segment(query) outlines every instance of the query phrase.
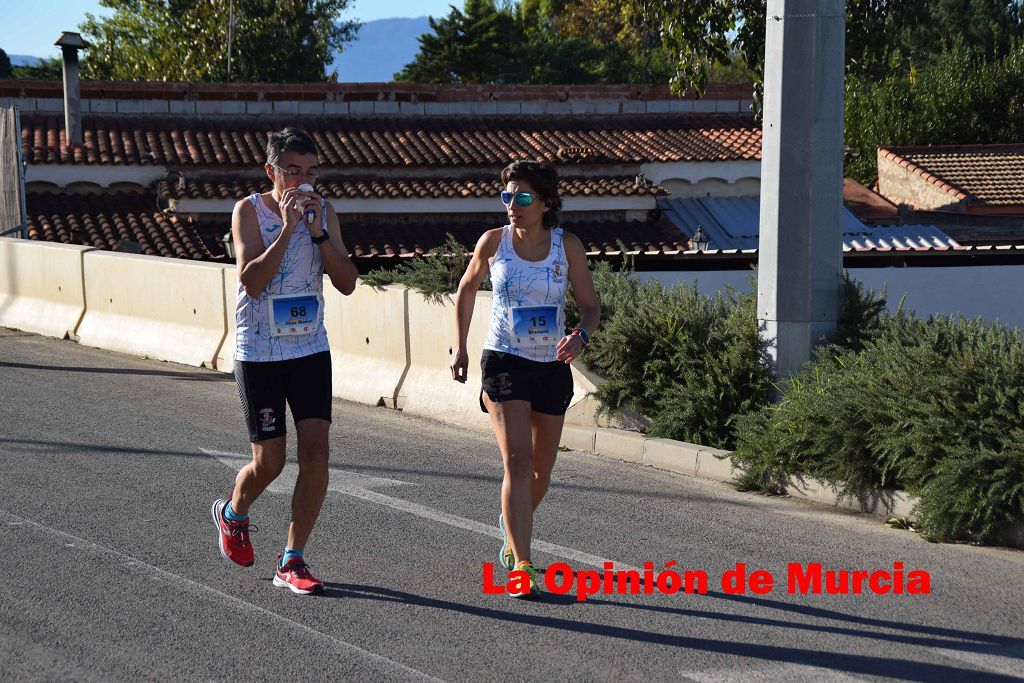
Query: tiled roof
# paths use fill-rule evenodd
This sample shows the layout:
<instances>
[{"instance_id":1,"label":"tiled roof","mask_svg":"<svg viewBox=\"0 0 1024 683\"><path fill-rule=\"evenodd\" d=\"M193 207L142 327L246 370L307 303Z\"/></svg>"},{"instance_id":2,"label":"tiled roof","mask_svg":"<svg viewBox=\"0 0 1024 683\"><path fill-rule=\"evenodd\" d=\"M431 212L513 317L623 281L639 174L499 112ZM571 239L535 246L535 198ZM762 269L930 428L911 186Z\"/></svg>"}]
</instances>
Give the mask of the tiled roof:
<instances>
[{"instance_id":1,"label":"tiled roof","mask_svg":"<svg viewBox=\"0 0 1024 683\"><path fill-rule=\"evenodd\" d=\"M343 219L342 230L347 244L357 258L408 257L425 253L444 244L447 232L471 250L484 230L502 225L504 215L491 215L467 218L462 216L430 216L416 217L406 224L400 224L383 219L349 221ZM594 221L577 221L567 216L565 228L579 237L591 257L617 257L623 254L617 242L621 241L629 252L655 256L674 255L686 249L687 239L677 229L655 222L630 222L618 220Z\"/></svg>"},{"instance_id":2,"label":"tiled roof","mask_svg":"<svg viewBox=\"0 0 1024 683\"><path fill-rule=\"evenodd\" d=\"M709 239L708 251L729 251L752 252L759 248L759 229L760 203L757 197L709 198L683 199L660 198L657 203L668 219L687 235L692 235L699 224ZM961 250L962 246L935 226L916 225L912 226L878 227L865 226L845 206L842 211L843 250L847 252L890 251L926 251Z\"/></svg>"},{"instance_id":3,"label":"tiled roof","mask_svg":"<svg viewBox=\"0 0 1024 683\"><path fill-rule=\"evenodd\" d=\"M497 178L448 179L427 177L421 178L379 178L363 177L343 178L321 177L316 184L317 191L326 198L351 199L402 199L415 198L428 199L497 197L504 187ZM235 199L270 190L269 181L264 177L243 178L219 176L185 177L183 181L165 179L158 182L158 192L164 199ZM638 184L634 176L624 177L582 177L561 179L559 190L561 197L612 196L661 196L669 193L663 188L652 184Z\"/></svg>"},{"instance_id":4,"label":"tiled roof","mask_svg":"<svg viewBox=\"0 0 1024 683\"><path fill-rule=\"evenodd\" d=\"M640 116L483 116L454 118L406 117L318 117L297 120L317 140L323 164L334 167L406 167L501 166L513 159L544 159L566 163L623 163L744 160L761 158L761 130L749 116L718 114L647 114ZM22 140L25 159L29 164L134 164L179 167L210 166L251 166L263 163L267 132L297 121L240 116L211 119L148 115L83 115L83 145L72 149L64 147L63 116L37 113L22 116Z\"/></svg>"},{"instance_id":5,"label":"tiled roof","mask_svg":"<svg viewBox=\"0 0 1024 683\"><path fill-rule=\"evenodd\" d=\"M849 178L843 178L843 201L846 207L861 221L874 221L879 222L895 220L898 216L899 210L893 203L884 197Z\"/></svg>"},{"instance_id":6,"label":"tiled roof","mask_svg":"<svg viewBox=\"0 0 1024 683\"><path fill-rule=\"evenodd\" d=\"M212 255L192 224L186 218L162 213L157 209L152 193L101 194L100 195L31 193L26 196L29 236L32 239L90 246L113 251L125 240L138 244L142 254L194 259L209 259Z\"/></svg>"},{"instance_id":7,"label":"tiled roof","mask_svg":"<svg viewBox=\"0 0 1024 683\"><path fill-rule=\"evenodd\" d=\"M1024 144L990 145L927 147L905 147L884 149L880 150L880 157L904 167L944 190L956 201L965 201L969 204L997 206L1010 205L1024 205Z\"/></svg>"},{"instance_id":8,"label":"tiled roof","mask_svg":"<svg viewBox=\"0 0 1024 683\"><path fill-rule=\"evenodd\" d=\"M194 225L186 217L159 212L152 194L70 194L30 193L27 198L29 210L29 234L31 239L86 245L113 251L123 239L138 243L143 254L200 259L223 257L221 237L230 230L230 215L202 217ZM373 261L412 257L443 245L449 231L471 250L484 230L501 225L505 217L502 213L445 215L441 214L383 215L358 218L340 217L345 242L357 260ZM596 220L575 221L571 215L566 217L566 228L580 237L590 256L621 256L620 239L628 251L653 256L677 254L686 248L687 238L671 226L650 221Z\"/></svg>"}]
</instances>

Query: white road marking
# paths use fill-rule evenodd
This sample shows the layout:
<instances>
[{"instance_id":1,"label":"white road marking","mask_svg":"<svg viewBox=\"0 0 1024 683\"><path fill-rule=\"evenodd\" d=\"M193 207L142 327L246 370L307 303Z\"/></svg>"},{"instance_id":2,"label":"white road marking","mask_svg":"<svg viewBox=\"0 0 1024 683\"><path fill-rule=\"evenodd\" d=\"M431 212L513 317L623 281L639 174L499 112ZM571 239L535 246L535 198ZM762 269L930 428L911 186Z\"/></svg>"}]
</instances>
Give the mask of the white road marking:
<instances>
[{"instance_id":1,"label":"white road marking","mask_svg":"<svg viewBox=\"0 0 1024 683\"><path fill-rule=\"evenodd\" d=\"M365 490L373 488L384 488L400 486L413 486L417 484L397 480L364 475L360 473L331 467L331 478L327 489L338 492L346 492L352 490ZM276 494L291 494L294 489L298 474L298 465L293 462L287 462L281 474L268 487L269 491ZM236 471L253 460L251 455L246 455L201 448L204 453L215 458L225 465Z\"/></svg>"},{"instance_id":2,"label":"white road marking","mask_svg":"<svg viewBox=\"0 0 1024 683\"><path fill-rule=\"evenodd\" d=\"M329 635L267 609L225 593L206 585L160 568L121 552L94 542L19 516L0 508L0 513L16 521L20 525L25 525L69 540L87 550L114 557L132 567L149 572L154 580L165 579L182 587L206 593L237 606L241 606L300 630L310 635L324 640L342 650L365 658L421 680L437 681L441 680L408 666Z\"/></svg>"},{"instance_id":3,"label":"white road marking","mask_svg":"<svg viewBox=\"0 0 1024 683\"><path fill-rule=\"evenodd\" d=\"M828 668L798 663L762 663L751 667L710 671L684 671L679 673L682 678L697 683L730 683L737 680L750 681L785 681L795 683L818 683L822 681L845 683L851 681L862 681L867 679Z\"/></svg>"},{"instance_id":4,"label":"white road marking","mask_svg":"<svg viewBox=\"0 0 1024 683\"><path fill-rule=\"evenodd\" d=\"M329 490L445 524L497 539L501 539L501 532L497 527L447 513L409 501L381 494L368 489L412 484L395 480L367 476L344 470L332 468ZM611 562L616 571L631 571L643 572L640 568L563 546L534 539L531 545L533 550L569 560L575 563L603 569L606 563ZM250 456L200 448L201 450L236 471L251 460ZM291 493L294 487L294 477L297 473L297 465L289 463L282 474L268 490L274 493ZM287 480L291 484L280 484L290 467L291 471Z\"/></svg>"}]
</instances>

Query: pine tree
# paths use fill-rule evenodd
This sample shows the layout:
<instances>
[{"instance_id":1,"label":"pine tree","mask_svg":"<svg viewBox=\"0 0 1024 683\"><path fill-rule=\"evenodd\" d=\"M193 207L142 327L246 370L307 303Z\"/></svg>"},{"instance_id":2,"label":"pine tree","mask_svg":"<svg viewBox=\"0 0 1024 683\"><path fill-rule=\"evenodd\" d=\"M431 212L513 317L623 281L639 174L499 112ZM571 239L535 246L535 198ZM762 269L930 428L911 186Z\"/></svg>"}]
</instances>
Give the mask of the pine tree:
<instances>
[{"instance_id":1,"label":"pine tree","mask_svg":"<svg viewBox=\"0 0 1024 683\"><path fill-rule=\"evenodd\" d=\"M2 49L0 49L0 78L4 79L13 77L11 62L6 52Z\"/></svg>"},{"instance_id":2,"label":"pine tree","mask_svg":"<svg viewBox=\"0 0 1024 683\"><path fill-rule=\"evenodd\" d=\"M498 10L493 0L466 0L463 11L453 7L448 16L440 19L430 18L431 32L419 37L420 50L415 59L394 76L396 81L431 83L487 83L522 82L525 73L520 58L524 37L521 24L511 12Z\"/></svg>"}]
</instances>

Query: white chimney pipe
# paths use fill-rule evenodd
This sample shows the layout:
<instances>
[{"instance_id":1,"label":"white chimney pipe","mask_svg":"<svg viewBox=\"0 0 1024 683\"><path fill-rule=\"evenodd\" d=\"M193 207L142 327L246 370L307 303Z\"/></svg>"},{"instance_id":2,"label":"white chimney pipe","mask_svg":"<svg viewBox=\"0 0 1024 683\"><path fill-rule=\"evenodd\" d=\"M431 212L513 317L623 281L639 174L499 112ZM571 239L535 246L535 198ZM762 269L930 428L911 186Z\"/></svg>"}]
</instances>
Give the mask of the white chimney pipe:
<instances>
[{"instance_id":1,"label":"white chimney pipe","mask_svg":"<svg viewBox=\"0 0 1024 683\"><path fill-rule=\"evenodd\" d=\"M77 32L64 32L54 44L61 47L63 56L64 103L65 113L66 143L69 146L81 145L83 141L82 128L78 50L89 47Z\"/></svg>"}]
</instances>

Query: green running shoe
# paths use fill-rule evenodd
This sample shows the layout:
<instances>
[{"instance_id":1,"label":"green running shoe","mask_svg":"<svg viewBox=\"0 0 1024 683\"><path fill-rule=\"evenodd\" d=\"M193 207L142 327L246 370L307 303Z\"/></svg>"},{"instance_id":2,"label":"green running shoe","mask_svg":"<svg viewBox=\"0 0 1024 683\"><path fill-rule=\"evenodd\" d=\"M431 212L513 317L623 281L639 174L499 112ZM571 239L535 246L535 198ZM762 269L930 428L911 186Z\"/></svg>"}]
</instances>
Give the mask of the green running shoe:
<instances>
[{"instance_id":1,"label":"green running shoe","mask_svg":"<svg viewBox=\"0 0 1024 683\"><path fill-rule=\"evenodd\" d=\"M514 554L508 541L506 529L503 518L503 514L499 513L498 526L501 532L502 544L499 554L499 562L506 570L511 571L515 563Z\"/></svg>"},{"instance_id":2,"label":"green running shoe","mask_svg":"<svg viewBox=\"0 0 1024 683\"><path fill-rule=\"evenodd\" d=\"M521 561L515 567L515 571L524 571L528 573L530 581L528 592L514 592L511 587L508 590L508 595L513 598L518 598L539 597L542 591L537 579L537 571L530 561Z\"/></svg>"}]
</instances>

